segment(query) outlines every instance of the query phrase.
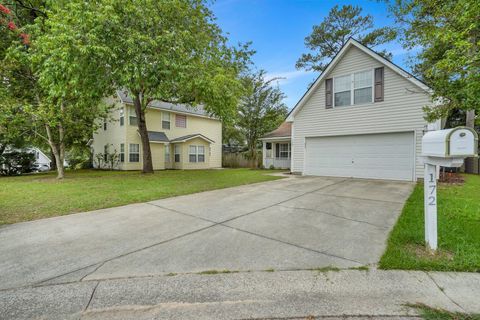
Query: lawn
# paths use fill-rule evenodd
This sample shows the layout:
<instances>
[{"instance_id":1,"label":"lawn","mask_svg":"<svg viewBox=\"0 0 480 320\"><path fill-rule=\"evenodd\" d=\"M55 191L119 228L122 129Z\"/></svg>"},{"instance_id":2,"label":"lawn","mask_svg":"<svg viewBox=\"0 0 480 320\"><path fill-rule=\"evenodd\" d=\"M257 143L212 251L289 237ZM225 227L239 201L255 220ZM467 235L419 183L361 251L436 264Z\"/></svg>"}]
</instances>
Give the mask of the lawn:
<instances>
[{"instance_id":1,"label":"lawn","mask_svg":"<svg viewBox=\"0 0 480 320\"><path fill-rule=\"evenodd\" d=\"M139 172L83 170L75 171L68 171L64 180L60 181L55 178L55 173L39 174L11 177L0 177L0 225L69 214L73 213L117 206L216 189L272 180L281 178L269 174L273 171L242 169L225 169L223 170L193 170L189 171L169 170L156 172L149 175L144 175Z\"/></svg>"},{"instance_id":2,"label":"lawn","mask_svg":"<svg viewBox=\"0 0 480 320\"><path fill-rule=\"evenodd\" d=\"M438 239L439 251L434 255L425 250L424 241L424 216L423 183L419 183L408 200L398 221L390 235L387 248L380 262L380 268L389 269L429 270L446 271L459 271L480 272L480 176L472 175L464 175L465 183L461 185L450 185L440 184L438 188Z\"/></svg>"}]
</instances>

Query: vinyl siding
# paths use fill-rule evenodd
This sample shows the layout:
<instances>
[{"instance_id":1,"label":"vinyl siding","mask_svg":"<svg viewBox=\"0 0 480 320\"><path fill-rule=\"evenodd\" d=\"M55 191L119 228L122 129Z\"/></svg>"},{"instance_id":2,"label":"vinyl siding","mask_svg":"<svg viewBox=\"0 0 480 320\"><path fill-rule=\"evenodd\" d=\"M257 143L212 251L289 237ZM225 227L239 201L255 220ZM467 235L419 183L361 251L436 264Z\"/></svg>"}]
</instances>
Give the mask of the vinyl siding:
<instances>
[{"instance_id":1,"label":"vinyl siding","mask_svg":"<svg viewBox=\"0 0 480 320\"><path fill-rule=\"evenodd\" d=\"M390 132L414 132L415 142L415 162L416 177L420 177L423 173L423 166L420 161L421 147L421 139L427 123L424 119L423 107L431 104L430 96L402 76L385 66L384 95L384 101L353 106L335 107L331 109L325 109L325 82L321 83L316 92L313 93L295 117L292 132L293 141L292 160L292 171L302 173L304 169L304 155L305 137L348 135ZM383 66L381 63L355 47L351 47L326 78L336 77Z\"/></svg>"},{"instance_id":2,"label":"vinyl siding","mask_svg":"<svg viewBox=\"0 0 480 320\"><path fill-rule=\"evenodd\" d=\"M103 125L103 119L97 119L98 128L93 137L93 144L92 144L94 156L94 163L95 161L95 154L104 153L104 147L107 143L109 146L109 152L113 152L116 149L119 154L120 150L120 144L125 143L126 137L126 130L128 118L127 114L125 112L125 122L124 126L120 126L120 111L124 108L123 104L112 98L106 100L107 105L114 105L107 122L107 130L104 130ZM125 169L125 164L120 162L117 169ZM126 162L127 160L128 154L126 151L125 156ZM125 146L126 150L127 146Z\"/></svg>"},{"instance_id":3,"label":"vinyl siding","mask_svg":"<svg viewBox=\"0 0 480 320\"><path fill-rule=\"evenodd\" d=\"M190 140L182 145L182 150L185 144L187 157L182 156L182 162L178 164L173 163L173 144L150 143L154 170L161 170L166 168L187 169L197 169L216 168L221 167L222 147L222 126L219 120L203 117L186 115L186 128L180 128L175 126L175 112L170 112L170 129L162 129L162 110L149 108L146 112L147 127L149 131L155 131L164 132L170 140L187 135L199 133L214 141L208 149L208 144L203 139L200 144L206 144L206 161L202 164L190 164L188 161L188 147ZM119 165L118 169L123 170L142 170L142 158L143 152L140 138L137 126L129 124L129 112L134 112L133 106L119 103L112 112L111 116L115 120L108 124L107 131L103 131L103 119L97 121L102 125L94 135L94 154L103 153L104 144L113 144L118 152L120 149L120 143L125 143L125 163ZM129 162L129 144L140 144L140 162ZM121 127L118 120L120 113L119 108L125 108L125 125ZM170 163L165 164L165 147L170 147L171 159Z\"/></svg>"}]
</instances>

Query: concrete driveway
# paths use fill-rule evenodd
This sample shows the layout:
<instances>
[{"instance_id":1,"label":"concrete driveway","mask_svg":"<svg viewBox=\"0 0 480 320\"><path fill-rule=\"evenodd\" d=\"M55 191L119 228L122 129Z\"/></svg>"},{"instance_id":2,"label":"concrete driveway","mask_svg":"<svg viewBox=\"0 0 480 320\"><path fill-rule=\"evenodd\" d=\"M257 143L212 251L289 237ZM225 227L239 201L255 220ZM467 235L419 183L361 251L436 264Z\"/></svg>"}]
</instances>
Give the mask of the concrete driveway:
<instances>
[{"instance_id":1,"label":"concrete driveway","mask_svg":"<svg viewBox=\"0 0 480 320\"><path fill-rule=\"evenodd\" d=\"M377 263L384 249L387 237L413 187L412 183L400 182L315 177L291 177L286 179L213 191L108 209L12 225L0 228L0 289L90 280L137 277L175 273L198 273L211 270L230 271L310 269L331 266L345 268Z\"/></svg>"}]
</instances>

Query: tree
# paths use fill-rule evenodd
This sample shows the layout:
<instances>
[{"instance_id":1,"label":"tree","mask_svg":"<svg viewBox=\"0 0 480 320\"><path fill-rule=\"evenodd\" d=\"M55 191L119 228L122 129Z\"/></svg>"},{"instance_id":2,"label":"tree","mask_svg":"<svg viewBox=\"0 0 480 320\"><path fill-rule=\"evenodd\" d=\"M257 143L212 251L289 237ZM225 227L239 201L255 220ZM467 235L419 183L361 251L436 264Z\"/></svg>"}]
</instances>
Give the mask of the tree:
<instances>
[{"instance_id":1,"label":"tree","mask_svg":"<svg viewBox=\"0 0 480 320\"><path fill-rule=\"evenodd\" d=\"M125 89L132 98L138 122L138 130L142 143L143 173L153 172L152 160L145 116L151 101L158 100L167 102L189 104L193 108L200 104L204 105L207 112L227 121L233 116L242 88L238 75L249 61L251 53L246 45L238 47L230 47L218 26L214 22L214 16L202 0L174 0L168 1L146 0L130 0L126 1L100 0L89 2L74 0L53 17L49 15L49 20L55 19L59 26L65 26L61 33L73 39L83 38L84 17L95 17L95 25L90 25L95 36L89 38L92 49L101 53L102 58L95 57L90 63L99 68L95 76L110 80L111 89Z\"/></svg>"},{"instance_id":2,"label":"tree","mask_svg":"<svg viewBox=\"0 0 480 320\"><path fill-rule=\"evenodd\" d=\"M18 22L13 18L2 32L17 40L10 43L5 50L0 71L5 85L5 98L21 108L22 112L28 115L33 125L35 134L49 144L54 155L59 179L64 177L64 160L67 147L87 136L91 136L94 128L94 119L105 111L100 102L106 92L108 78L98 78L98 72L102 72L102 65L96 65L91 62L104 59L101 51L97 50L92 39L95 35L95 16L88 13L75 17L83 22L77 26L77 34L62 32L69 30L69 26L59 19L59 15L67 7L78 3L48 2L49 6L37 10L44 13L33 20L17 18ZM30 12L38 12L32 9L24 9ZM21 21L28 21L23 27ZM9 15L14 10L7 10ZM81 33L82 37L75 37Z\"/></svg>"},{"instance_id":3,"label":"tree","mask_svg":"<svg viewBox=\"0 0 480 320\"><path fill-rule=\"evenodd\" d=\"M414 71L432 90L433 98L438 104L434 107L426 107L427 119L431 121L437 119L446 118L459 110L463 110L466 114L466 125L473 128L475 121L475 113L480 113L480 2L472 0L446 0L442 1L426 0L397 0L390 3L390 8L402 30L402 41L405 48L421 47L421 49L414 61ZM470 172L472 165L469 159L466 163L466 171Z\"/></svg>"},{"instance_id":4,"label":"tree","mask_svg":"<svg viewBox=\"0 0 480 320\"><path fill-rule=\"evenodd\" d=\"M374 47L392 41L396 36L396 32L394 28L388 27L374 28L373 17L370 15L362 15L362 8L358 6L346 5L340 7L336 5L330 11L327 17L318 25L314 25L311 34L305 38L305 45L312 52L304 54L299 58L296 64L296 68L323 72L327 65L327 61L331 60L352 36L363 44L369 47ZM391 55L385 50L378 53L391 60Z\"/></svg>"},{"instance_id":5,"label":"tree","mask_svg":"<svg viewBox=\"0 0 480 320\"><path fill-rule=\"evenodd\" d=\"M239 105L236 125L244 136L247 143L248 151L248 156L255 164L257 159L257 152L259 145L259 138L278 127L284 120L288 111L287 107L283 102L285 96L277 86L273 86L272 83L279 79L275 78L268 80L265 78L266 72L262 70L248 75L243 78L243 84L245 89L245 93Z\"/></svg>"}]
</instances>

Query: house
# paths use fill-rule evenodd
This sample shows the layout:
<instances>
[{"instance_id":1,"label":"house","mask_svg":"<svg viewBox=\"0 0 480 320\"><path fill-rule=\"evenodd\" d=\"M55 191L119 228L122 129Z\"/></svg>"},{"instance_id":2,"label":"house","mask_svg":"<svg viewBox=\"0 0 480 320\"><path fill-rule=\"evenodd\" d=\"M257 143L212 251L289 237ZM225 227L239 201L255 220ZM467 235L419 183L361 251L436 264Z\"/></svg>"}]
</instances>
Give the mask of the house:
<instances>
[{"instance_id":1,"label":"house","mask_svg":"<svg viewBox=\"0 0 480 320\"><path fill-rule=\"evenodd\" d=\"M174 104L158 101L152 101L146 111L146 120L152 156L154 170L171 169L204 169L221 167L222 147L222 126L221 121L211 116L200 106L194 108L186 105ZM102 120L101 128L94 134L92 145L95 167L105 167L106 154L111 154L115 152L119 155L115 169L124 170L141 170L143 166L142 159L142 146L137 124L137 119L132 100L125 91L118 90L116 97L112 98L114 106L108 118Z\"/></svg>"},{"instance_id":2,"label":"house","mask_svg":"<svg viewBox=\"0 0 480 320\"><path fill-rule=\"evenodd\" d=\"M36 164L39 168L50 169L51 161L49 157L37 147L30 147L32 148L28 148L27 150L35 155L35 166Z\"/></svg>"},{"instance_id":3,"label":"house","mask_svg":"<svg viewBox=\"0 0 480 320\"><path fill-rule=\"evenodd\" d=\"M351 38L339 52L291 111L285 121L291 125L290 136L282 127L263 137L264 163L285 159L289 145L288 154L291 155L289 168L294 173L309 175L385 179L414 181L423 176L423 165L421 159L421 138L426 131L440 129L440 121L433 123L427 123L423 108L432 104L430 88L407 72L355 40Z\"/></svg>"}]
</instances>

